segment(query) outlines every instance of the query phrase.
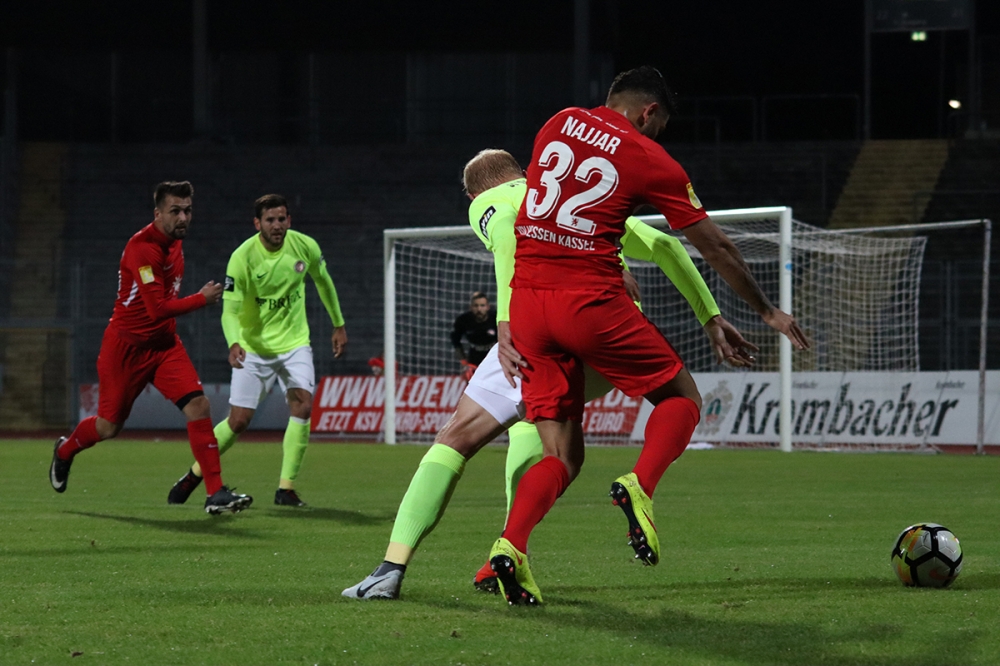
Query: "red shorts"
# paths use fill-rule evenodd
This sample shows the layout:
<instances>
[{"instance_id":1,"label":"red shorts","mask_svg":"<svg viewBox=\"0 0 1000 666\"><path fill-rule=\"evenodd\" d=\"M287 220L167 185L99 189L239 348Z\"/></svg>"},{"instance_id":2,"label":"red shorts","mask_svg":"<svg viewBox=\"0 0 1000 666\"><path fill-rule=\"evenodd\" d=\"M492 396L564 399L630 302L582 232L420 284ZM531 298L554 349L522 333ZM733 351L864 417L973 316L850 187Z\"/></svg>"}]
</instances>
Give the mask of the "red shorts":
<instances>
[{"instance_id":1,"label":"red shorts","mask_svg":"<svg viewBox=\"0 0 1000 666\"><path fill-rule=\"evenodd\" d=\"M592 367L623 392L632 397L644 395L672 380L683 367L681 359L657 328L641 312L623 290L542 290L515 288L510 299L511 331L514 345L528 363L522 388L528 419L581 420L584 406L584 363Z\"/></svg>"},{"instance_id":2,"label":"red shorts","mask_svg":"<svg viewBox=\"0 0 1000 666\"><path fill-rule=\"evenodd\" d=\"M134 401L149 382L165 397L175 404L194 393L202 392L203 388L196 371L180 339L174 333L172 345L168 339L166 344L153 348L139 347L123 339L114 327L108 326L105 332L97 362L99 385L98 416L112 423L123 424L130 413Z\"/></svg>"}]
</instances>

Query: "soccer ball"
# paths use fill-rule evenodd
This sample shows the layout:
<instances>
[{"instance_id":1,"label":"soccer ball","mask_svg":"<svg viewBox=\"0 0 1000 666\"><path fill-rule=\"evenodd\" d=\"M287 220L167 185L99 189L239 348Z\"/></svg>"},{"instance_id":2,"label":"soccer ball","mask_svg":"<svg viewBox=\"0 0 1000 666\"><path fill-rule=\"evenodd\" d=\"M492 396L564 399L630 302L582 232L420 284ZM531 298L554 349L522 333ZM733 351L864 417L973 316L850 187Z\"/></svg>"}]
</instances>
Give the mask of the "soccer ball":
<instances>
[{"instance_id":1,"label":"soccer ball","mask_svg":"<svg viewBox=\"0 0 1000 666\"><path fill-rule=\"evenodd\" d=\"M962 551L958 538L950 531L941 525L933 523L923 523L908 527L899 535L891 552L891 563L894 571L904 585L909 586L942 588L949 586L960 573L963 559Z\"/></svg>"}]
</instances>

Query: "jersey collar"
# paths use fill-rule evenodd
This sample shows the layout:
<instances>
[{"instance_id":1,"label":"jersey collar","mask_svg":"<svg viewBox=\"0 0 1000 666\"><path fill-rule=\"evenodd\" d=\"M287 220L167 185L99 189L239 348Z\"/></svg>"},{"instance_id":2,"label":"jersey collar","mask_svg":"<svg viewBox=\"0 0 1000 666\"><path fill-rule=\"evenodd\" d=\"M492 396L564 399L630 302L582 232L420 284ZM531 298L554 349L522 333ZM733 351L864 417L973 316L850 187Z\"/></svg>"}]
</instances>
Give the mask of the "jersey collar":
<instances>
[{"instance_id":1,"label":"jersey collar","mask_svg":"<svg viewBox=\"0 0 1000 666\"><path fill-rule=\"evenodd\" d=\"M174 243L179 240L168 236L161 231L152 221L148 226L150 230L150 234L154 241L158 243L161 247L166 248L170 247Z\"/></svg>"},{"instance_id":2,"label":"jersey collar","mask_svg":"<svg viewBox=\"0 0 1000 666\"><path fill-rule=\"evenodd\" d=\"M287 232L281 247L273 251L269 249L265 246L259 231L255 236L256 243L255 244L258 250L266 257L274 257L282 254L288 242L288 236Z\"/></svg>"}]
</instances>

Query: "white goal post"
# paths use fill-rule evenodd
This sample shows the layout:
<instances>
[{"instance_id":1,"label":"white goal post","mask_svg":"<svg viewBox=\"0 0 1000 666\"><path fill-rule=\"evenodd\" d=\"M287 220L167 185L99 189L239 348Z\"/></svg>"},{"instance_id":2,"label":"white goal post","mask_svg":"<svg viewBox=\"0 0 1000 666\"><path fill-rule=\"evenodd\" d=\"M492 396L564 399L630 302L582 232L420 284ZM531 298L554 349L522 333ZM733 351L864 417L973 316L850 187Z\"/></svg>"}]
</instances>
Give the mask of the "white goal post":
<instances>
[{"instance_id":1,"label":"white goal post","mask_svg":"<svg viewBox=\"0 0 1000 666\"><path fill-rule=\"evenodd\" d=\"M832 231L820 229L795 221L788 206L712 211L709 216L734 240L767 295L785 311L793 313L814 342L813 349L793 355L790 341L770 330L677 233L695 261L715 295L724 316L761 347L756 370L779 375L780 397L774 404L776 438L782 451L793 449L793 372L863 371L879 373L919 370L918 324L919 282L926 239L919 232L981 225L987 237L983 284L988 285L989 220ZM466 306L471 291L496 292L491 257L468 225L384 230L384 366L398 371L385 373L384 441L395 444L398 431L412 441L427 441L428 429L411 435L412 399L407 405L406 384L419 376L457 375L458 367L447 336L453 320ZM691 371L725 373L728 369L715 367L705 337L684 301L655 265L628 261L642 286L644 311L674 345ZM981 336L979 442L982 448L986 334ZM667 227L663 216L643 216L647 225ZM984 288L981 332L985 332L988 288ZM403 395L403 422L397 419L397 395Z\"/></svg>"}]
</instances>

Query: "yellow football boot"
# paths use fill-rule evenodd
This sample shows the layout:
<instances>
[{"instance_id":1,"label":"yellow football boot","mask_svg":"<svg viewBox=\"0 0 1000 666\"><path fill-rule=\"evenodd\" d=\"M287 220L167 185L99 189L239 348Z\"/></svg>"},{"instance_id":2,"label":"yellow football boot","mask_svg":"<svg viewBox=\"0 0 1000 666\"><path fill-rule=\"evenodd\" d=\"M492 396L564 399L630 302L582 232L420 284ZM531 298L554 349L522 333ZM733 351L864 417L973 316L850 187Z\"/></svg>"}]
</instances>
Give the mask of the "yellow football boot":
<instances>
[{"instance_id":1,"label":"yellow football boot","mask_svg":"<svg viewBox=\"0 0 1000 666\"><path fill-rule=\"evenodd\" d=\"M619 506L625 514L629 523L629 543L636 553L635 557L647 565L655 565L659 562L660 547L653 516L652 501L641 488L635 473L628 473L615 480L612 484L610 494L614 505Z\"/></svg>"},{"instance_id":2,"label":"yellow football boot","mask_svg":"<svg viewBox=\"0 0 1000 666\"><path fill-rule=\"evenodd\" d=\"M534 581L527 560L527 556L519 551L506 539L501 537L494 544L490 553L490 564L498 579L500 590L510 605L536 605L542 603L542 596L538 587Z\"/></svg>"}]
</instances>

